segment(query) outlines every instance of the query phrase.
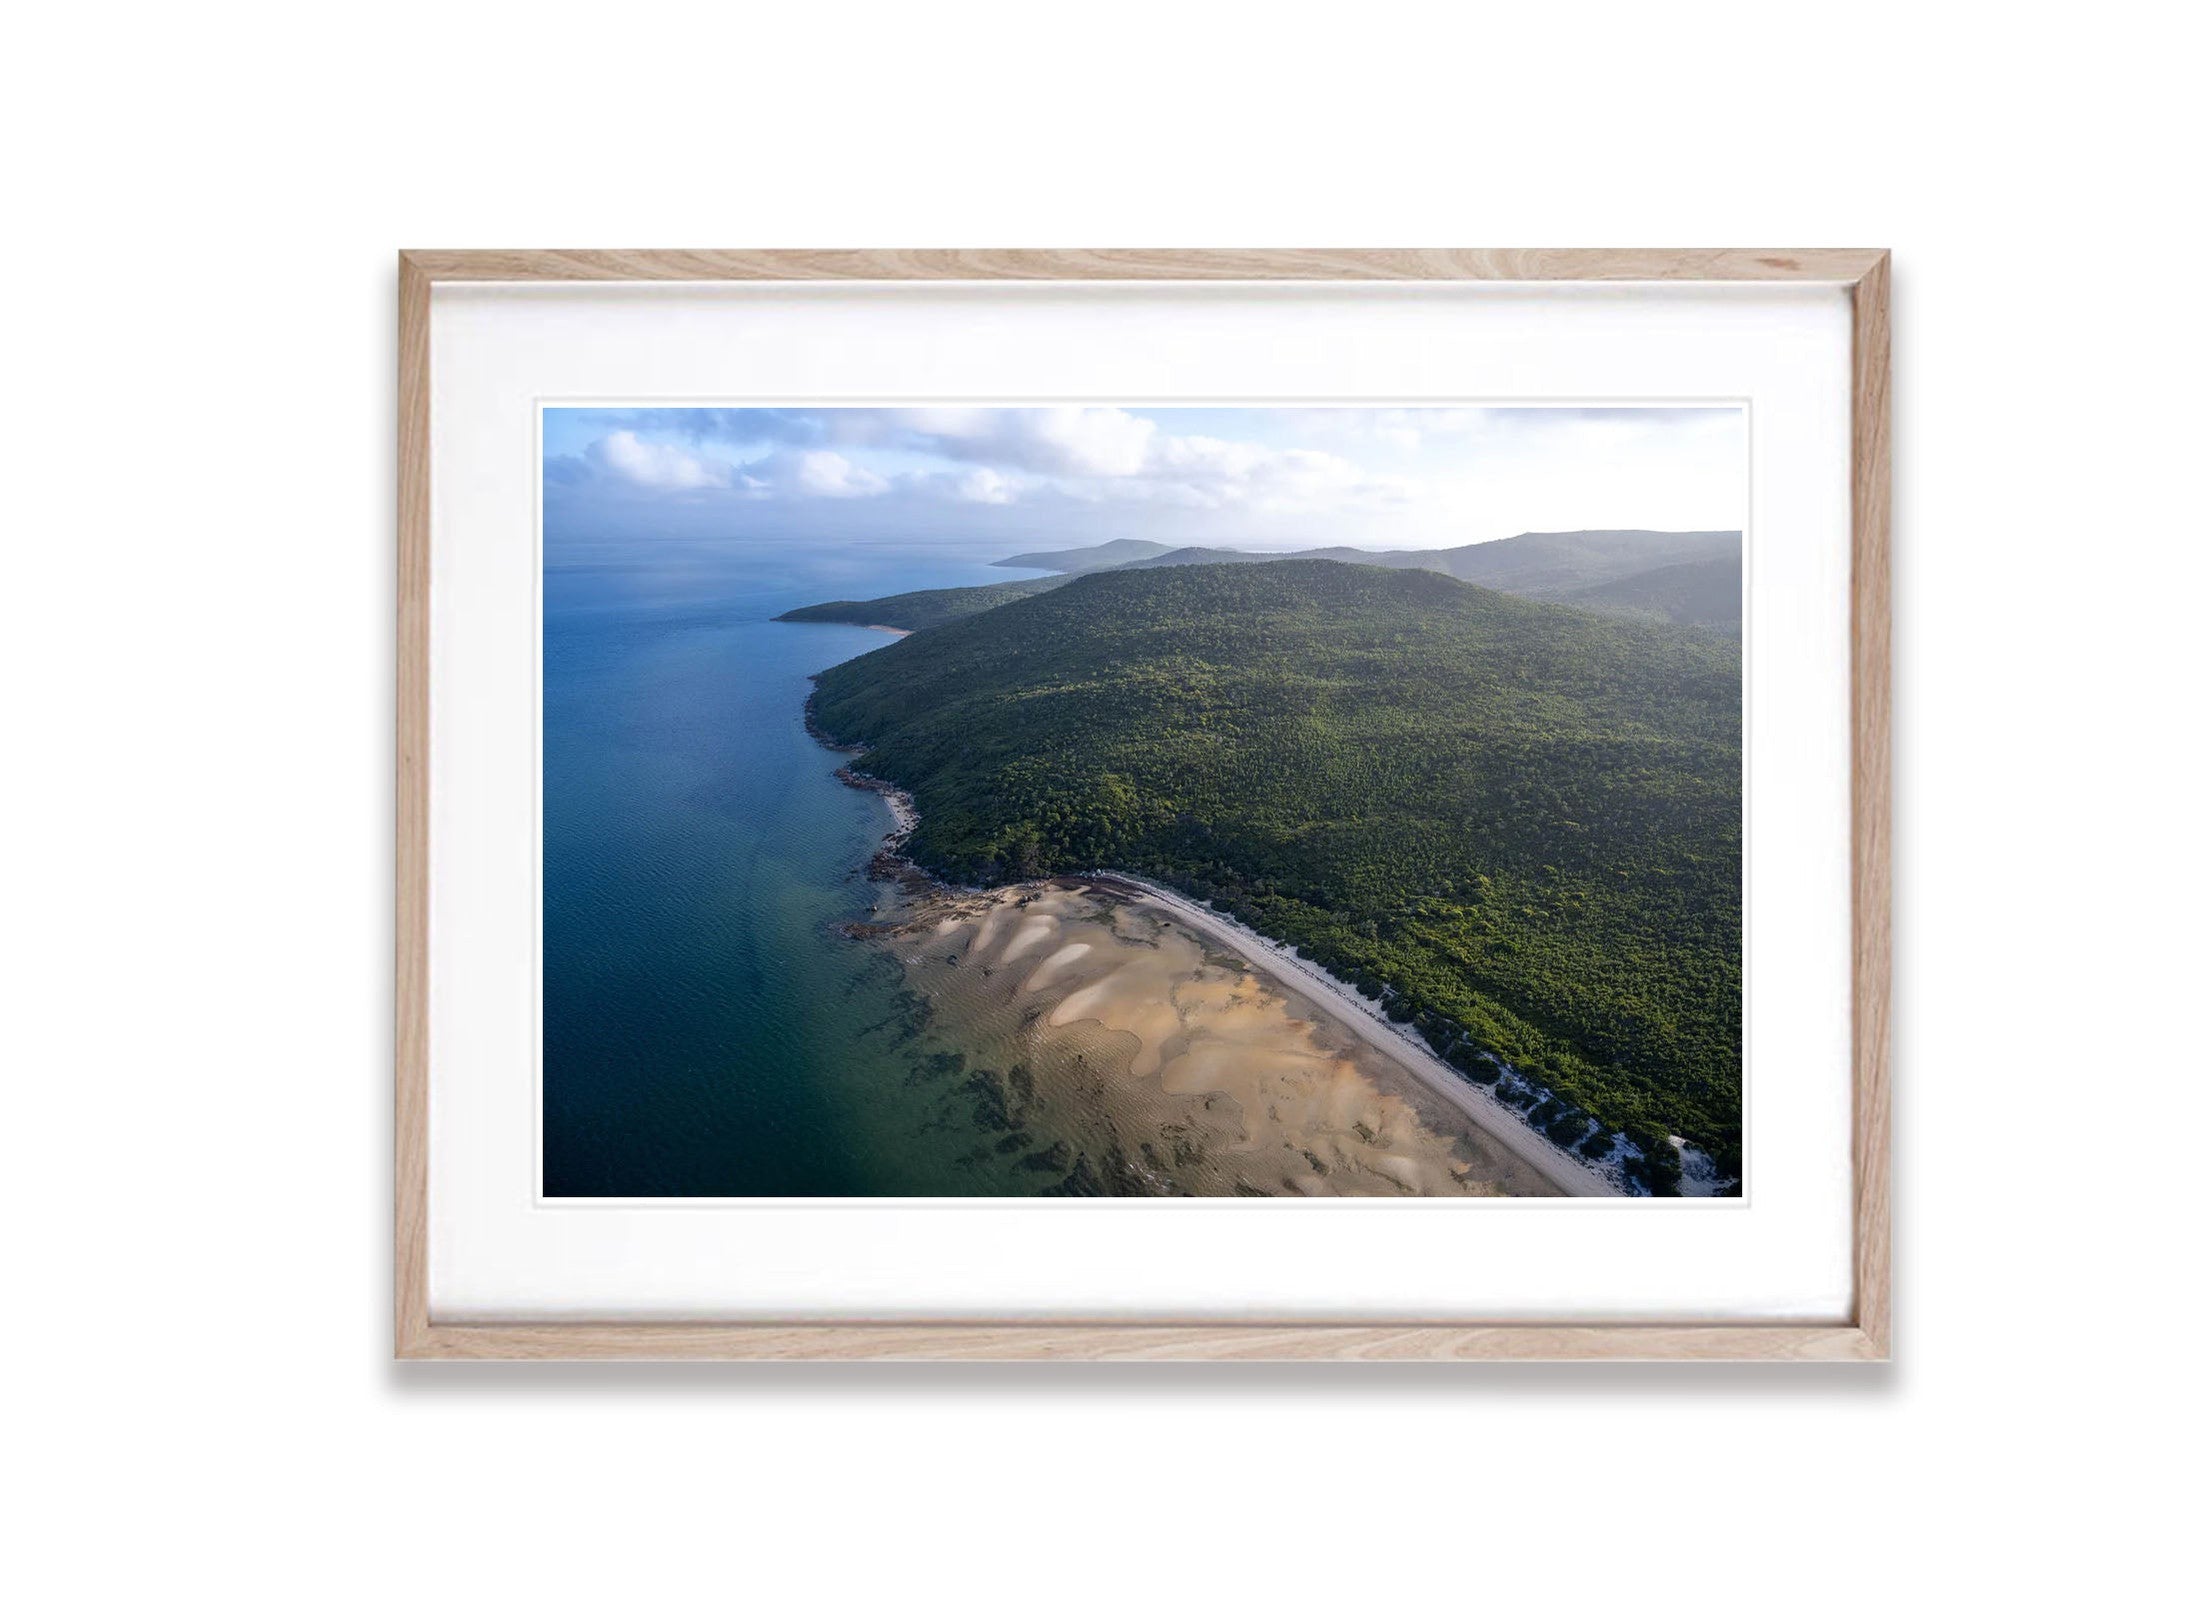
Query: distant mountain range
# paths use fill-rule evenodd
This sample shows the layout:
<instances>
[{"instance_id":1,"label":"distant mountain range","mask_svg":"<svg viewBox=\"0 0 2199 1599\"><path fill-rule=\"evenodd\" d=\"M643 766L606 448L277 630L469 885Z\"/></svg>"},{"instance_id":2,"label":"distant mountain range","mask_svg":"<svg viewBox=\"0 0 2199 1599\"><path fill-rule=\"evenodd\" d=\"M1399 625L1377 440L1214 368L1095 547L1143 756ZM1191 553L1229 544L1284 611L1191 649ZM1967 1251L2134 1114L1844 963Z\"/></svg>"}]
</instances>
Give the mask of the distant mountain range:
<instances>
[{"instance_id":1,"label":"distant mountain range","mask_svg":"<svg viewBox=\"0 0 2199 1599\"><path fill-rule=\"evenodd\" d=\"M1310 560L1438 573L1510 594L1616 615L1683 623L1738 636L1742 617L1742 551L1739 531L1586 530L1543 533L1435 550L1365 551L1348 545L1300 551L1256 552L1199 546L1173 547L1128 537L1089 547L1015 555L994 565L1059 572L1065 575L960 589L918 591L871 600L830 602L786 613L781 620L858 623L916 631L1055 588L1080 575L1101 571Z\"/></svg>"},{"instance_id":2,"label":"distant mountain range","mask_svg":"<svg viewBox=\"0 0 2199 1599\"><path fill-rule=\"evenodd\" d=\"M1550 596L1555 602L1608 613L1652 617L1739 634L1742 615L1740 557L1738 552L1728 556L1656 567Z\"/></svg>"},{"instance_id":3,"label":"distant mountain range","mask_svg":"<svg viewBox=\"0 0 2199 1599\"><path fill-rule=\"evenodd\" d=\"M1585 530L1524 534L1505 539L1433 550L1370 551L1344 545L1297 551L1259 552L1196 546L1153 549L1148 541L1124 539L1093 547L1014 557L1014 564L1061 572L1252 562L1280 559L1327 559L1349 564L1434 571L1509 593L1609 609L1657 611L1656 605L1641 598L1664 592L1665 584L1618 591L1614 602L1599 592L1619 581L1662 568L1724 563L1688 579L1689 609L1717 614L1691 620L1739 625L1741 537L1738 531ZM1730 567L1731 606L1708 603L1720 573Z\"/></svg>"}]
</instances>

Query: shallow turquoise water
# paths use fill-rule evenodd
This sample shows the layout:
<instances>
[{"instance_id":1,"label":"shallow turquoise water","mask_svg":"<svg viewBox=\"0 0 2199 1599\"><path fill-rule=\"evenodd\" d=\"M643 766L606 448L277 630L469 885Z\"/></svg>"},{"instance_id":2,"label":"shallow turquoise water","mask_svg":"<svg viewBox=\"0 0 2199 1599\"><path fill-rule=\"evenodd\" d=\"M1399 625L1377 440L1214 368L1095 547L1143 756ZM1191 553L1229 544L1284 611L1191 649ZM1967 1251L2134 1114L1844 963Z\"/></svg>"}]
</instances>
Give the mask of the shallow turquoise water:
<instances>
[{"instance_id":1,"label":"shallow turquoise water","mask_svg":"<svg viewBox=\"0 0 2199 1599\"><path fill-rule=\"evenodd\" d=\"M543 623L544 1175L549 1196L821 1196L986 1191L987 1180L961 1163L975 1137L950 1073L922 1069L937 1046L921 1032L891 956L831 934L832 921L862 915L874 896L861 870L888 825L882 801L831 778L840 759L806 736L800 713L812 673L890 642L890 634L843 626L772 623L770 616L805 603L1029 575L986 566L978 554L744 539L552 542L546 562Z\"/></svg>"}]
</instances>

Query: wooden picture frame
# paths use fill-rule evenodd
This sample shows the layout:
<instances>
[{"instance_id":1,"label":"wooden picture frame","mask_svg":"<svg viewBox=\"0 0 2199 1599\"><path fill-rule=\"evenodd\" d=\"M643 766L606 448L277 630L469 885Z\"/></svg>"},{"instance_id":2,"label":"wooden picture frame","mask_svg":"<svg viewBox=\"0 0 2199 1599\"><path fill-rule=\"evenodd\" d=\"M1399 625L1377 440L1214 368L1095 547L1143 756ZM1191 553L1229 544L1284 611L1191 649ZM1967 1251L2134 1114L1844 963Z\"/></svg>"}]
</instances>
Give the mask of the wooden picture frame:
<instances>
[{"instance_id":1,"label":"wooden picture frame","mask_svg":"<svg viewBox=\"0 0 2199 1599\"><path fill-rule=\"evenodd\" d=\"M1186 1359L1885 1360L1890 1351L1889 1014L1891 963L1889 255L1883 250L1250 250L709 251L406 251L399 256L395 1165L395 1354L400 1358L641 1359ZM1853 1300L1846 1318L1826 1323L1373 1322L1364 1324L1167 1321L449 1323L430 1319L428 1297L428 1047L430 470L429 296L436 283L832 280L1296 281L1779 282L1843 286L1852 305L1850 672L1851 782Z\"/></svg>"}]
</instances>

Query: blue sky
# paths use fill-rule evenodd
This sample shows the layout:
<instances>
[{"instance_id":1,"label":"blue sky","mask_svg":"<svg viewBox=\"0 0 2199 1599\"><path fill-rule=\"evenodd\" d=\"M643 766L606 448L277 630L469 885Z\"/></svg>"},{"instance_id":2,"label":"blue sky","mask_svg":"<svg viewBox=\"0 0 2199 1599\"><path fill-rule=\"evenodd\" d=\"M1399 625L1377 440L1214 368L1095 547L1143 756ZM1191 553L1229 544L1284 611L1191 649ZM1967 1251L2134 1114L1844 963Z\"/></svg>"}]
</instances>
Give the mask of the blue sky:
<instances>
[{"instance_id":1,"label":"blue sky","mask_svg":"<svg viewBox=\"0 0 2199 1599\"><path fill-rule=\"evenodd\" d=\"M1717 407L1170 408L1061 407L549 408L544 413L545 516L550 533L889 535L1020 545L1129 536L1269 549L1344 542L1387 547L1443 546L1527 532L1591 527L1722 528L1743 526L1747 489L1745 412Z\"/></svg>"}]
</instances>

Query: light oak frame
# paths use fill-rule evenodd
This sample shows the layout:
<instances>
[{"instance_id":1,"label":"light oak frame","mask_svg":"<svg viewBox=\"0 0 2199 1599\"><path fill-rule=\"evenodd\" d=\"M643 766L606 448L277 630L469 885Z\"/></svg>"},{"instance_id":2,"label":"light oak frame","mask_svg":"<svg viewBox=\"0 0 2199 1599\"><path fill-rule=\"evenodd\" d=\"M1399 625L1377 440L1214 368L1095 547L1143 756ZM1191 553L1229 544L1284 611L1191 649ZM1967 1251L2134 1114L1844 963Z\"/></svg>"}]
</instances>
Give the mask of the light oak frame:
<instances>
[{"instance_id":1,"label":"light oak frame","mask_svg":"<svg viewBox=\"0 0 2199 1599\"><path fill-rule=\"evenodd\" d=\"M1330 250L405 251L399 257L395 1176L395 1354L400 1358L620 1359L1279 1360L1884 1360L1890 1355L1889 1028L1891 973L1890 256L1883 250ZM1422 280L1799 282L1843 285L1852 300L1851 748L1854 1294L1848 1318L1832 1323L1249 1323L1241 1321L749 1322L456 1324L431 1321L428 1308L428 825L430 533L429 333L431 288L438 282L767 281L771 280L1404 281Z\"/></svg>"}]
</instances>

